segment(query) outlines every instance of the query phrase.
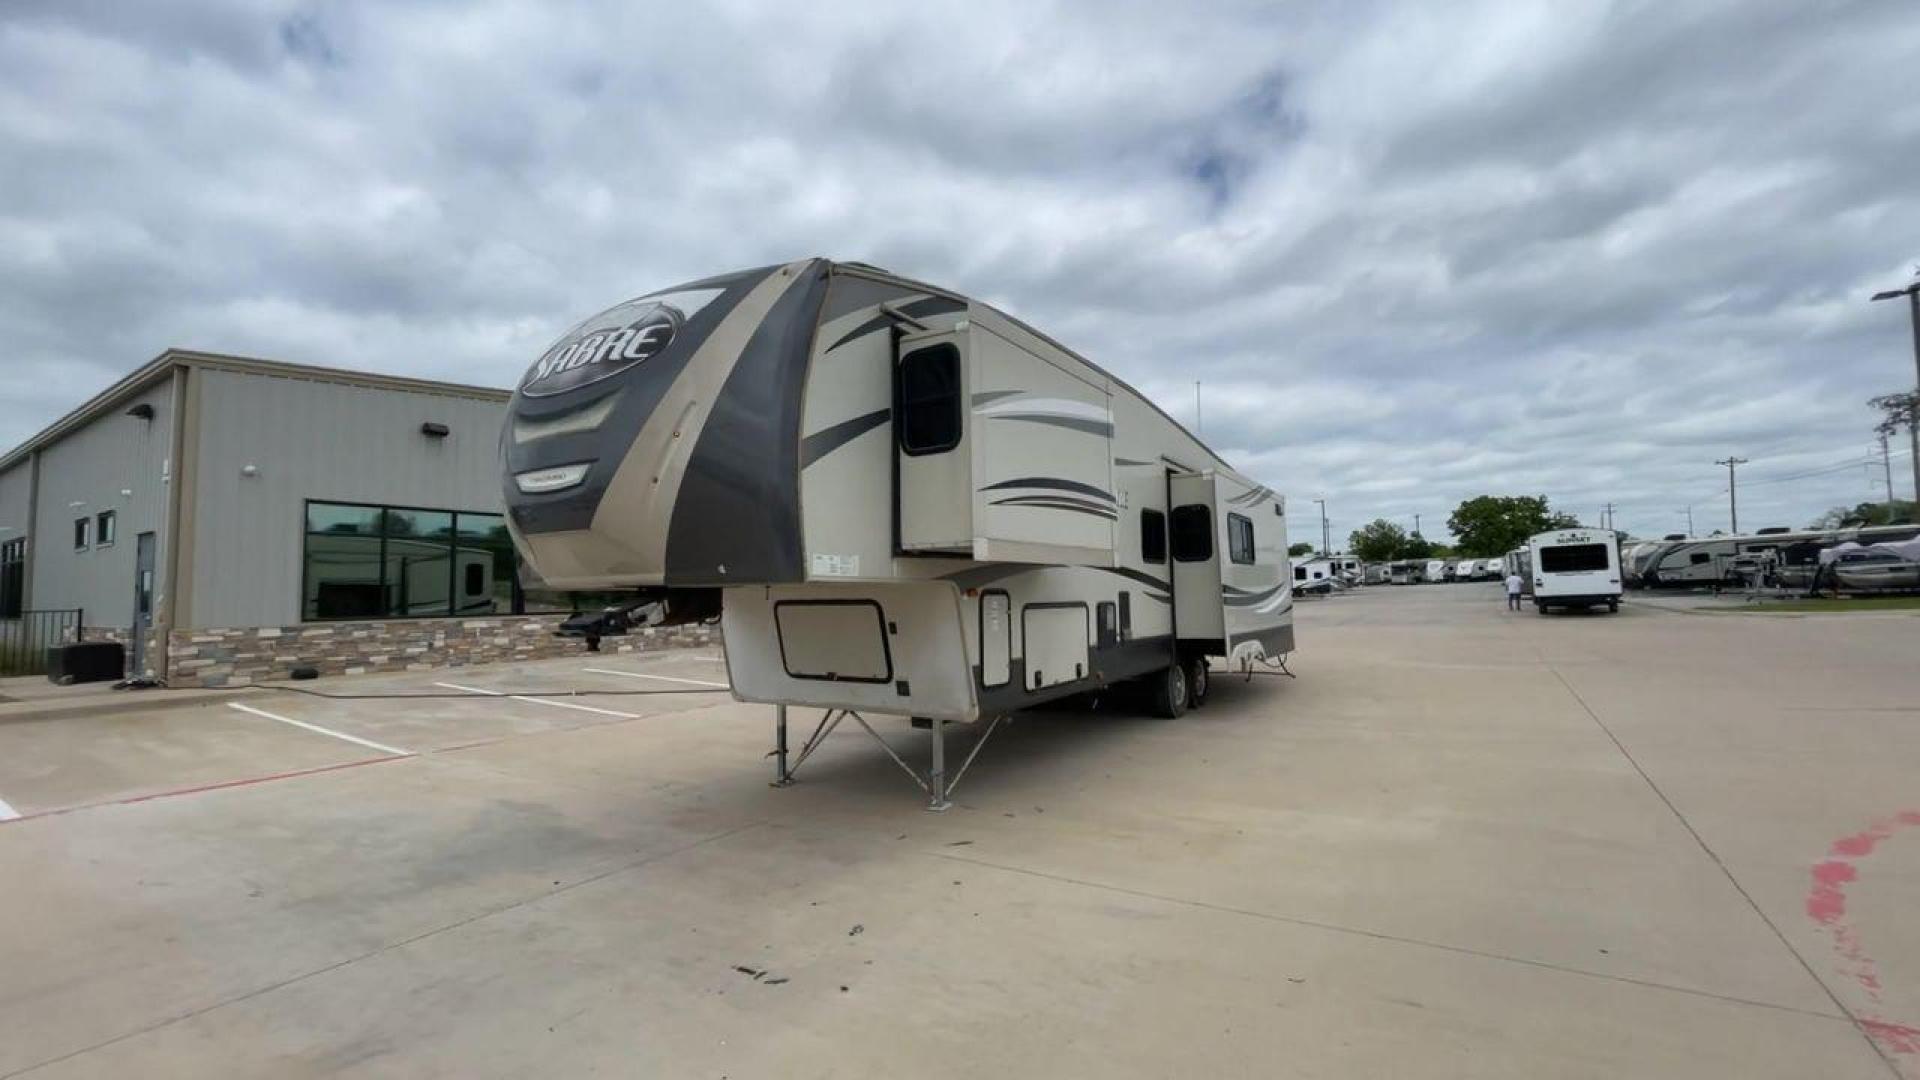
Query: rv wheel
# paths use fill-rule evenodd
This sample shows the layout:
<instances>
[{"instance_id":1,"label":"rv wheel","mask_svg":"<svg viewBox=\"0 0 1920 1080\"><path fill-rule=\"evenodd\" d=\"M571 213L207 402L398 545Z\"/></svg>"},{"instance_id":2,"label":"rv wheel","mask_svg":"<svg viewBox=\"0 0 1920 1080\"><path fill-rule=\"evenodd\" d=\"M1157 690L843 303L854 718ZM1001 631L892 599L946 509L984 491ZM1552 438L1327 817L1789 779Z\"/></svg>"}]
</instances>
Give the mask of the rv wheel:
<instances>
[{"instance_id":1,"label":"rv wheel","mask_svg":"<svg viewBox=\"0 0 1920 1080\"><path fill-rule=\"evenodd\" d=\"M1610 613L1617 613L1619 610L1619 601L1615 600L1609 602L1608 607Z\"/></svg>"},{"instance_id":2,"label":"rv wheel","mask_svg":"<svg viewBox=\"0 0 1920 1080\"><path fill-rule=\"evenodd\" d=\"M1197 656L1187 659L1186 679L1188 690L1188 705L1193 708L1198 708L1204 705L1208 694L1210 669L1206 657Z\"/></svg>"},{"instance_id":3,"label":"rv wheel","mask_svg":"<svg viewBox=\"0 0 1920 1080\"><path fill-rule=\"evenodd\" d=\"M1171 719L1181 716L1188 706L1188 682L1185 667L1178 662L1149 677L1151 688L1154 714L1164 718Z\"/></svg>"}]
</instances>

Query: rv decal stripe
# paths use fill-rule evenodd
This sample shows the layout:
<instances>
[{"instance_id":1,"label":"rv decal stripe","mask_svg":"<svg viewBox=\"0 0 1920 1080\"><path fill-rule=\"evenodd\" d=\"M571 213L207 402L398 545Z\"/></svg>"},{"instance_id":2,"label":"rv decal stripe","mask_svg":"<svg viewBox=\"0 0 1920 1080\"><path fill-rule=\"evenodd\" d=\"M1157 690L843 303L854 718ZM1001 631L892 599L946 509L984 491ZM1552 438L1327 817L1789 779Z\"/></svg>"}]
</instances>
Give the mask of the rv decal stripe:
<instances>
[{"instance_id":1,"label":"rv decal stripe","mask_svg":"<svg viewBox=\"0 0 1920 1080\"><path fill-rule=\"evenodd\" d=\"M855 438L888 422L891 417L891 409L882 409L831 425L803 438L801 446L801 466L803 470Z\"/></svg>"},{"instance_id":2,"label":"rv decal stripe","mask_svg":"<svg viewBox=\"0 0 1920 1080\"><path fill-rule=\"evenodd\" d=\"M990 491L1014 488L1034 488L1067 491L1091 496L1110 502L1114 501L1114 495L1095 486L1075 481L1048 477L1025 477L1006 480L986 486L981 491Z\"/></svg>"},{"instance_id":3,"label":"rv decal stripe","mask_svg":"<svg viewBox=\"0 0 1920 1080\"><path fill-rule=\"evenodd\" d=\"M1086 420L1077 418L1047 415L993 415L990 419L1023 421L1059 427L1110 438L1113 432L1113 424L1106 422Z\"/></svg>"},{"instance_id":4,"label":"rv decal stripe","mask_svg":"<svg viewBox=\"0 0 1920 1080\"><path fill-rule=\"evenodd\" d=\"M1147 593L1146 596L1150 599L1165 604L1172 604L1172 595L1152 593Z\"/></svg>"},{"instance_id":5,"label":"rv decal stripe","mask_svg":"<svg viewBox=\"0 0 1920 1080\"><path fill-rule=\"evenodd\" d=\"M1229 606L1241 607L1258 605L1270 599L1280 590L1290 586L1278 585L1263 592L1257 593L1243 593L1239 595L1225 596L1223 602Z\"/></svg>"},{"instance_id":6,"label":"rv decal stripe","mask_svg":"<svg viewBox=\"0 0 1920 1080\"><path fill-rule=\"evenodd\" d=\"M992 416L1005 415L1019 415L1024 416L1045 415L1076 418L1111 423L1111 413L1106 407L1070 398L1035 398L1009 402L978 410L984 415Z\"/></svg>"},{"instance_id":7,"label":"rv decal stripe","mask_svg":"<svg viewBox=\"0 0 1920 1080\"><path fill-rule=\"evenodd\" d=\"M998 506L1002 505L1067 511L1100 517L1106 520L1117 520L1117 515L1111 510L1089 502L1082 502L1059 496L1020 496L992 501L991 505Z\"/></svg>"},{"instance_id":8,"label":"rv decal stripe","mask_svg":"<svg viewBox=\"0 0 1920 1080\"><path fill-rule=\"evenodd\" d=\"M971 403L975 408L1010 397L1017 396L1024 392L1018 390L981 391L972 395Z\"/></svg>"},{"instance_id":9,"label":"rv decal stripe","mask_svg":"<svg viewBox=\"0 0 1920 1080\"><path fill-rule=\"evenodd\" d=\"M899 306L896 310L905 315L916 317L962 311L965 307L964 303L943 297L931 297ZM864 322L838 339L823 352L831 352L853 340L892 326L896 320L891 316L883 313Z\"/></svg>"},{"instance_id":10,"label":"rv decal stripe","mask_svg":"<svg viewBox=\"0 0 1920 1080\"><path fill-rule=\"evenodd\" d=\"M1170 582L1156 578L1145 572L1125 567L1098 567L1094 568L1118 575L1140 583L1146 586L1166 591L1171 589Z\"/></svg>"},{"instance_id":11,"label":"rv decal stripe","mask_svg":"<svg viewBox=\"0 0 1920 1080\"><path fill-rule=\"evenodd\" d=\"M1134 467L1149 466L1155 464L1154 462L1142 461L1125 458L1113 458L1114 465L1125 467Z\"/></svg>"}]
</instances>

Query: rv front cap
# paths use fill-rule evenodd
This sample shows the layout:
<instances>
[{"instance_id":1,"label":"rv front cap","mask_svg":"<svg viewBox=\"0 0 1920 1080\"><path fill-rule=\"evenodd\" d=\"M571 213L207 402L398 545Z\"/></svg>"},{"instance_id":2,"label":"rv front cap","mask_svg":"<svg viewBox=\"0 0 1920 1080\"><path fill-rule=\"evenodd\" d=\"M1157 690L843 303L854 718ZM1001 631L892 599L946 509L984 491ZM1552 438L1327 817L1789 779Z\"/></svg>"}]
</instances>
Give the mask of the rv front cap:
<instances>
[{"instance_id":1,"label":"rv front cap","mask_svg":"<svg viewBox=\"0 0 1920 1080\"><path fill-rule=\"evenodd\" d=\"M660 353L671 344L677 332L684 326L686 316L676 305L662 301L642 299L622 304L584 322L555 344L531 367L519 387L522 394L538 397L560 393L616 375Z\"/></svg>"}]
</instances>

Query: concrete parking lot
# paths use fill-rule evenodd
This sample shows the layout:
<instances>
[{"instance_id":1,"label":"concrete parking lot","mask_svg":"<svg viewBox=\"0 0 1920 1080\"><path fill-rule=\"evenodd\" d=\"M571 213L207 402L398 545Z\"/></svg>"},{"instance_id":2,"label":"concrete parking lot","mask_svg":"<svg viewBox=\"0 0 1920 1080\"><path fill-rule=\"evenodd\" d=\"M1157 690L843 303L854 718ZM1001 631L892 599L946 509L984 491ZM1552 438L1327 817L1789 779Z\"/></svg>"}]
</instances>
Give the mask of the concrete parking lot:
<instances>
[{"instance_id":1,"label":"concrete parking lot","mask_svg":"<svg viewBox=\"0 0 1920 1080\"><path fill-rule=\"evenodd\" d=\"M725 671L712 655L657 653L322 683L333 694L446 692L447 699L338 701L255 692L185 708L0 724L0 797L17 817L0 825L0 1076L1031 1076L1920 1077L1920 671L1920 621L1910 616L1701 615L1631 603L1617 616L1506 614L1496 585L1374 587L1299 606L1298 679L1216 680L1211 703L1179 721L1079 713L1023 715L993 738L946 813L936 815L863 732L844 724L788 790L769 789L770 711L709 692ZM685 693L520 700L486 693L567 688ZM877 725L911 761L924 754L924 735L891 718Z\"/></svg>"}]
</instances>

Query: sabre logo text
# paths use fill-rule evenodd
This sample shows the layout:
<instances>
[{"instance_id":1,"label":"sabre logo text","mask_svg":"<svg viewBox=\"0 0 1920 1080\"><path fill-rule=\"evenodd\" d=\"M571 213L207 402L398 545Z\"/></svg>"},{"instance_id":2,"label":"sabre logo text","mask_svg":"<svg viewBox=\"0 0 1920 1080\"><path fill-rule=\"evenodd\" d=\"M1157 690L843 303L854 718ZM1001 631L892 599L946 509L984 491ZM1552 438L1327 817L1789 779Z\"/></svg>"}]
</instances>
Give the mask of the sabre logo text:
<instances>
[{"instance_id":1,"label":"sabre logo text","mask_svg":"<svg viewBox=\"0 0 1920 1080\"><path fill-rule=\"evenodd\" d=\"M590 322L554 346L530 369L521 386L522 392L533 396L551 395L597 381L625 370L660 353L672 343L683 316L670 305L648 303L637 312L625 304Z\"/></svg>"}]
</instances>

